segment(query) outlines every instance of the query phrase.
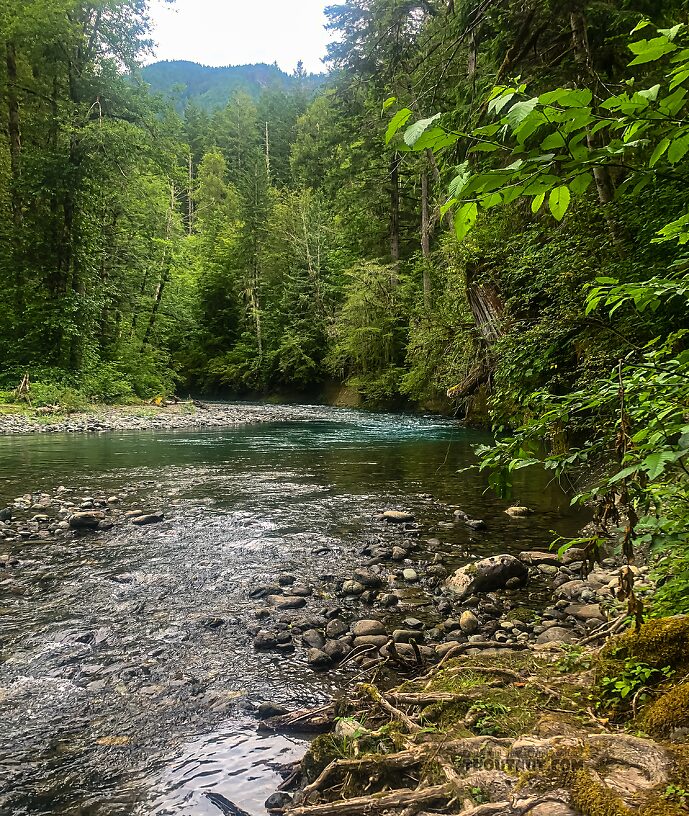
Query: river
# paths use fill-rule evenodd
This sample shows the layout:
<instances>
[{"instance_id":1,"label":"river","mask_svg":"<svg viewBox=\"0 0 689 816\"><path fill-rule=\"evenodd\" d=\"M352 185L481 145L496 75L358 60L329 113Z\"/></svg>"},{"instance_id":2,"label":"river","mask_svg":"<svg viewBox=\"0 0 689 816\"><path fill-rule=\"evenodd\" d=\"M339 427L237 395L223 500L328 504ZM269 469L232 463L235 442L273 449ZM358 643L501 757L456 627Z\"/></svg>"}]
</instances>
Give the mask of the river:
<instances>
[{"instance_id":1,"label":"river","mask_svg":"<svg viewBox=\"0 0 689 816\"><path fill-rule=\"evenodd\" d=\"M4 815L76 814L92 816L217 816L221 812L207 793L222 795L256 816L264 814L263 802L280 780L277 767L301 756L305 743L297 738L258 736L251 707L263 699L298 707L328 700L353 676L353 668L317 674L306 666L302 649L288 656L254 650L250 632L257 602L248 598L251 588L286 571L327 590L328 580L364 563L361 548L373 537L384 534L373 516L383 508L411 510L420 522L420 535L441 538L444 561L452 569L478 553L514 552L548 546L554 530L566 534L577 527L564 495L542 475L530 474L517 487L514 499L540 512L527 521L511 519L502 512L507 505L486 492L485 478L474 471L458 472L474 461L471 445L487 438L450 420L311 407L290 409L266 407L268 422L203 432L160 431L90 435L9 436L0 438L0 508L27 493L54 492L59 485L77 503L85 497L119 496L124 507L163 508L164 523L142 529L121 523L111 531L61 539L0 541L0 557L18 559L0 585L0 812ZM485 533L452 523L452 505L488 522ZM406 609L424 609L423 591L410 589Z\"/></svg>"}]
</instances>

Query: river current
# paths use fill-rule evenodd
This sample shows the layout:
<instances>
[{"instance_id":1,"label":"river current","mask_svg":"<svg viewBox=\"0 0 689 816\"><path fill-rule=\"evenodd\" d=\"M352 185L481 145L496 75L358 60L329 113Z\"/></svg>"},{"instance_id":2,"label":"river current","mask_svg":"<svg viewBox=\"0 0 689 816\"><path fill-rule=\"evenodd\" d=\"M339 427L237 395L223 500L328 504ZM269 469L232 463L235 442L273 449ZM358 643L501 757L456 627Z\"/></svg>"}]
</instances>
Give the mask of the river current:
<instances>
[{"instance_id":1,"label":"river current","mask_svg":"<svg viewBox=\"0 0 689 816\"><path fill-rule=\"evenodd\" d=\"M287 571L317 586L364 563L361 549L381 525L372 519L381 509L409 509L421 523L421 536L439 537L448 568L459 566L472 556L548 547L554 533L572 533L578 521L569 514L567 498L543 475L531 474L516 486L514 500L538 511L529 521L511 519L502 512L507 505L486 492L485 477L463 469L474 462L472 445L487 438L446 419L374 414L320 407L286 408L278 406L262 409L268 421L208 432L150 432L0 437L0 508L28 493L53 492L59 486L77 503L87 497L119 495L124 506L163 509L166 521L151 527L116 526L112 531L59 540L0 541L0 552L19 560L10 580L0 581L0 814L18 816L51 814L101 816L218 816L217 794L255 816L264 815L263 802L280 781L277 768L302 756L306 742L291 736L259 736L251 707L265 699L299 708L330 700L355 674L351 667L319 675L306 667L303 649L287 656L255 651L248 628L256 622L250 589ZM452 523L452 505L487 521L485 533ZM406 609L424 609L424 595L410 590Z\"/></svg>"}]
</instances>

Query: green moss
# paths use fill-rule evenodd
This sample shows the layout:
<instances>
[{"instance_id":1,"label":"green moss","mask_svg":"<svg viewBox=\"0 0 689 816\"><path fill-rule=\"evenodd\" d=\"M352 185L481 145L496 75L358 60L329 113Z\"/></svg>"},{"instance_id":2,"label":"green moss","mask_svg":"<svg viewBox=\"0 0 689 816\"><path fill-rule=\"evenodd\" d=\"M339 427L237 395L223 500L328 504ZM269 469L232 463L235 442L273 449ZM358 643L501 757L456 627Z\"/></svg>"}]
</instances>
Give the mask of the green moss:
<instances>
[{"instance_id":1,"label":"green moss","mask_svg":"<svg viewBox=\"0 0 689 816\"><path fill-rule=\"evenodd\" d=\"M640 719L641 723L650 733L661 736L666 736L675 728L685 727L689 726L689 684L685 683L672 688L647 707Z\"/></svg>"},{"instance_id":2,"label":"green moss","mask_svg":"<svg viewBox=\"0 0 689 816\"><path fill-rule=\"evenodd\" d=\"M519 607L509 611L506 616L511 620L527 623L532 621L537 617L535 611L524 607Z\"/></svg>"},{"instance_id":3,"label":"green moss","mask_svg":"<svg viewBox=\"0 0 689 816\"><path fill-rule=\"evenodd\" d=\"M321 734L313 740L304 758L302 768L308 782L313 782L320 774L330 762L342 756L335 739L332 734Z\"/></svg>"},{"instance_id":4,"label":"green moss","mask_svg":"<svg viewBox=\"0 0 689 816\"><path fill-rule=\"evenodd\" d=\"M575 774L571 788L572 805L585 816L634 816L638 816L638 811L633 811L625 805L621 799L609 789L596 781L590 773L584 770L580 770Z\"/></svg>"},{"instance_id":5,"label":"green moss","mask_svg":"<svg viewBox=\"0 0 689 816\"><path fill-rule=\"evenodd\" d=\"M668 666L680 670L689 668L689 616L678 616L676 617L655 619L643 624L638 632L631 630L610 643L603 652L603 659L622 661L631 656L639 661L660 669Z\"/></svg>"}]
</instances>

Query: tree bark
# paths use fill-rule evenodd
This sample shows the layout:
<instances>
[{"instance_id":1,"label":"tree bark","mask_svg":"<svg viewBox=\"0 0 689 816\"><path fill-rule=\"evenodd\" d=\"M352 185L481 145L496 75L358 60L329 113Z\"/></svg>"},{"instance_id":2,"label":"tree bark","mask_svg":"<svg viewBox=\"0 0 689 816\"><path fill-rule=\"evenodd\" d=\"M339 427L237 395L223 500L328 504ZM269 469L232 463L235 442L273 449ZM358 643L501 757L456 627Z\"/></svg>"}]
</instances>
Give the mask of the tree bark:
<instances>
[{"instance_id":1,"label":"tree bark","mask_svg":"<svg viewBox=\"0 0 689 816\"><path fill-rule=\"evenodd\" d=\"M425 308L430 308L432 297L432 289L430 273L431 265L431 234L432 226L431 222L429 198L430 194L429 190L430 186L428 170L424 168L421 175L421 242L423 261L423 282L424 302Z\"/></svg>"},{"instance_id":2,"label":"tree bark","mask_svg":"<svg viewBox=\"0 0 689 816\"><path fill-rule=\"evenodd\" d=\"M399 168L400 160L398 154L394 153L391 158L390 163L390 255L393 263L396 267L399 263L401 255L400 250L400 189Z\"/></svg>"},{"instance_id":3,"label":"tree bark","mask_svg":"<svg viewBox=\"0 0 689 816\"><path fill-rule=\"evenodd\" d=\"M172 234L173 217L175 205L175 189L174 184L171 184L170 197L170 204L166 221L166 230L165 234L166 244L164 248L163 255L161 276L157 286L154 297L154 301L147 328L141 346L140 351L142 354L149 341L153 331L161 304L165 288L170 276L171 254L169 250L169 244Z\"/></svg>"}]
</instances>

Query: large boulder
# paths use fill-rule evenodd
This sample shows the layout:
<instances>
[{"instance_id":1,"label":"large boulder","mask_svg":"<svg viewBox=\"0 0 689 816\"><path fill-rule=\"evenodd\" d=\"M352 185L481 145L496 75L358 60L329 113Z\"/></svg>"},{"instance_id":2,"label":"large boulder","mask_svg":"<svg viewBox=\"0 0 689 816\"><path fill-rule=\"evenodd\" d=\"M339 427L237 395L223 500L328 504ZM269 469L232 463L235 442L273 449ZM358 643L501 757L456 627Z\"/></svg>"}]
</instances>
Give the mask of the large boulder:
<instances>
[{"instance_id":1,"label":"large boulder","mask_svg":"<svg viewBox=\"0 0 689 816\"><path fill-rule=\"evenodd\" d=\"M529 575L527 566L517 558L511 555L504 554L487 558L461 568L454 573L447 582L447 587L454 593L463 597L478 592L488 592L505 588L509 582L510 586L526 584Z\"/></svg>"},{"instance_id":2,"label":"large boulder","mask_svg":"<svg viewBox=\"0 0 689 816\"><path fill-rule=\"evenodd\" d=\"M93 530L98 529L100 523L105 520L105 513L98 511L93 511L89 512L77 512L70 516L69 521L70 528L77 530Z\"/></svg>"},{"instance_id":3,"label":"large boulder","mask_svg":"<svg viewBox=\"0 0 689 816\"><path fill-rule=\"evenodd\" d=\"M387 522L400 524L409 522L413 522L415 518L414 515L408 512L395 510L388 510L383 513L383 517Z\"/></svg>"}]
</instances>

